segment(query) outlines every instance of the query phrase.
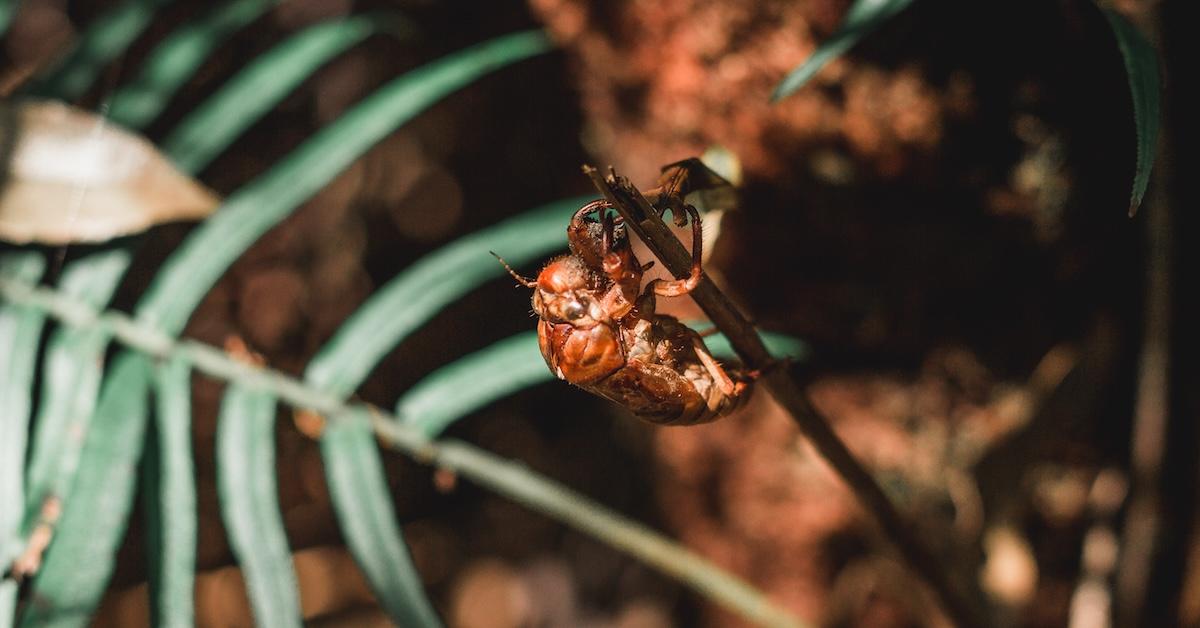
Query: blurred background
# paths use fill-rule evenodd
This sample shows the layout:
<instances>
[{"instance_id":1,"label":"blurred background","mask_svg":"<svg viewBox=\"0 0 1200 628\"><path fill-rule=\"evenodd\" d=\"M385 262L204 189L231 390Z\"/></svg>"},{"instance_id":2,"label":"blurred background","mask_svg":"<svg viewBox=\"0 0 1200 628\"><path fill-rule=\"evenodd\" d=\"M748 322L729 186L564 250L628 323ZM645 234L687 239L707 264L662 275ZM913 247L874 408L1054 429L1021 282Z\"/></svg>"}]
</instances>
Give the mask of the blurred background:
<instances>
[{"instance_id":1,"label":"blurred background","mask_svg":"<svg viewBox=\"0 0 1200 628\"><path fill-rule=\"evenodd\" d=\"M1196 312L1195 297L1181 289L1149 320L1147 295L1193 284L1187 243L1195 232L1187 191L1170 177L1186 157L1178 97L1180 2L1127 0L1115 6L1151 35L1164 55L1167 124L1147 206L1132 220L1126 214L1136 152L1129 85L1111 29L1091 2L918 0L794 94L772 105L774 86L838 28L850 0L494 0L483 2L285 0L213 54L145 135L154 140L243 64L290 32L333 16L377 10L400 12L416 27L414 41L375 36L323 68L201 173L199 180L224 195L246 182L375 88L408 69L496 35L544 26L560 49L482 78L392 134L253 247L208 295L185 335L216 345L237 334L276 367L298 375L316 350L374 288L445 242L549 201L592 192L579 164L613 165L647 188L662 165L721 146L738 159L742 173L741 208L724 216L708 269L762 328L789 333L813 345L812 358L792 367L836 430L938 547L955 578L978 580L1003 625L1101 627L1115 604L1118 625L1200 625L1200 538L1195 527L1197 402L1190 330L1180 326ZM778 407L759 393L742 412L716 423L692 428L655 428L578 389L554 382L513 395L455 425L450 434L515 459L674 537L819 625L882 627L945 625L903 566L889 558L869 518ZM388 454L389 479L410 548L430 597L449 624L466 628L740 626L739 620L611 547L445 473ZM339 537L317 445L286 420L277 425L279 497L301 580L306 617L319 626L386 625ZM454 304L396 349L359 391L359 398L386 407L430 370L531 326L527 291L500 279ZM196 378L194 433L200 513L196 619L204 625L239 626L253 621L218 512L212 451L221 384ZM51 60L113 1L22 1L0 52L0 85L14 85ZM140 518L135 516L97 626L130 626L148 623ZM151 26L78 104L93 109L133 74L157 41L210 8L210 2L165 2ZM116 307L129 307L190 227L170 224L152 231L119 295ZM1165 421L1147 458L1131 457L1131 437L1147 411ZM1149 252L1169 255L1165 281L1148 290ZM1147 362L1148 345L1169 357Z\"/></svg>"}]
</instances>

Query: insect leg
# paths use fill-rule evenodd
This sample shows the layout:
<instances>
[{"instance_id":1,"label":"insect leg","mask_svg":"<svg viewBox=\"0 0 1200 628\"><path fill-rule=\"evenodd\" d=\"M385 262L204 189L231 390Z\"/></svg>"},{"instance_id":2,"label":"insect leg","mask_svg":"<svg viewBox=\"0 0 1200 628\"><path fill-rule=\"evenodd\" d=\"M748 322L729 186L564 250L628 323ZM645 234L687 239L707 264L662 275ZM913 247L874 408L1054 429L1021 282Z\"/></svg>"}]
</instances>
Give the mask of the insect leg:
<instances>
[{"instance_id":1,"label":"insect leg","mask_svg":"<svg viewBox=\"0 0 1200 628\"><path fill-rule=\"evenodd\" d=\"M691 271L688 277L672 281L656 280L647 285L646 291L652 290L656 295L673 297L687 294L698 285L702 274L702 225L697 210L689 205L683 205L684 209L692 221L693 244L692 251L692 262Z\"/></svg>"},{"instance_id":2,"label":"insect leg","mask_svg":"<svg viewBox=\"0 0 1200 628\"><path fill-rule=\"evenodd\" d=\"M577 227L582 225L585 221L587 215L597 211L604 212L612 206L607 200L600 199L588 203L575 212L572 218L571 223L572 227Z\"/></svg>"},{"instance_id":3,"label":"insect leg","mask_svg":"<svg viewBox=\"0 0 1200 628\"><path fill-rule=\"evenodd\" d=\"M602 211L602 244L601 253L602 257L607 257L612 248L614 233L614 221L611 215L606 211Z\"/></svg>"},{"instance_id":4,"label":"insect leg","mask_svg":"<svg viewBox=\"0 0 1200 628\"><path fill-rule=\"evenodd\" d=\"M600 228L601 220L590 215L598 212L602 219L611 205L606 201L602 199L587 203L574 213L567 228L568 245L572 253L583 258L588 266L599 269L604 255L600 249L601 245Z\"/></svg>"},{"instance_id":5,"label":"insect leg","mask_svg":"<svg viewBox=\"0 0 1200 628\"><path fill-rule=\"evenodd\" d=\"M658 181L659 185L658 190L659 194L663 197L676 196L682 196L686 195L686 188L689 181L691 172L686 162L678 162L678 163L666 166L661 173Z\"/></svg>"},{"instance_id":6,"label":"insect leg","mask_svg":"<svg viewBox=\"0 0 1200 628\"><path fill-rule=\"evenodd\" d=\"M693 344L696 354L705 368L713 378L716 384L725 395L731 396L739 392L739 388L744 388L745 384L740 382L736 383L731 379L724 369L711 355L704 344L698 337L693 337Z\"/></svg>"},{"instance_id":7,"label":"insect leg","mask_svg":"<svg viewBox=\"0 0 1200 628\"><path fill-rule=\"evenodd\" d=\"M732 190L732 184L716 173L696 157L663 166L658 182L658 186L646 192L644 196L659 210L660 215L668 209L672 210L676 226L686 226L686 218L684 214L684 198L695 192L725 189Z\"/></svg>"}]
</instances>

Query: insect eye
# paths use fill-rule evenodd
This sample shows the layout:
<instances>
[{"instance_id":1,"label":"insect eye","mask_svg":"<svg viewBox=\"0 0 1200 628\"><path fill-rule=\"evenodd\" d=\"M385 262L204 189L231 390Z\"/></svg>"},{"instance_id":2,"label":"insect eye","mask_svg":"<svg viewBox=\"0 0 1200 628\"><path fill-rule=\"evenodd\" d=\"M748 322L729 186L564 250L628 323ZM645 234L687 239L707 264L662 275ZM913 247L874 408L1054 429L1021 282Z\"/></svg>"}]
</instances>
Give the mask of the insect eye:
<instances>
[{"instance_id":1,"label":"insect eye","mask_svg":"<svg viewBox=\"0 0 1200 628\"><path fill-rule=\"evenodd\" d=\"M583 317L587 313L587 309L583 304L578 301L569 301L564 308L564 313L569 320L576 320Z\"/></svg>"}]
</instances>

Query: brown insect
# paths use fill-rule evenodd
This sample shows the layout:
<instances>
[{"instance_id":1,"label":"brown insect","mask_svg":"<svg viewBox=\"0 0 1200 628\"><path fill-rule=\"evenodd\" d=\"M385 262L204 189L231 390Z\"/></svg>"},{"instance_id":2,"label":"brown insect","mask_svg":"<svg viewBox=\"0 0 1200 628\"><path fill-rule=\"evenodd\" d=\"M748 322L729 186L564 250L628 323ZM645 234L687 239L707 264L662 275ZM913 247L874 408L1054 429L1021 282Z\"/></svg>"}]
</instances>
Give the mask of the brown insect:
<instances>
[{"instance_id":1,"label":"brown insect","mask_svg":"<svg viewBox=\"0 0 1200 628\"><path fill-rule=\"evenodd\" d=\"M684 296L694 289L701 279L702 225L695 207L682 202L680 168L699 169L726 184L694 159L664 169L663 185L651 195L660 211L671 208L677 225L684 226L691 220L693 241L691 275L672 281L656 279L641 287L643 274L654 262L642 265L634 255L625 226L607 211L612 207L606 200L589 203L575 213L567 229L570 254L550 260L534 281L523 277L504 264L520 284L533 289L533 310L539 317L538 334L541 353L555 376L626 407L639 418L662 425L689 425L711 421L730 412L745 399L751 378L739 369L722 367L711 355L699 334L673 317L655 312L655 297Z\"/></svg>"}]
</instances>

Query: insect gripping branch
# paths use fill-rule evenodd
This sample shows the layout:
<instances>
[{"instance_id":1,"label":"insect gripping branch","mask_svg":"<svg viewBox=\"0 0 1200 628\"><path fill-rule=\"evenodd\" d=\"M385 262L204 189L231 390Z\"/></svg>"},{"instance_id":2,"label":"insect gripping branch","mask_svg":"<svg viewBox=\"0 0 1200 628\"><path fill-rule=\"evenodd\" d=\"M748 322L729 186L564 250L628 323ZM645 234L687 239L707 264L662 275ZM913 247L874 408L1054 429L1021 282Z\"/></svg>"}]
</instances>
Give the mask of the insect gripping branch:
<instances>
[{"instance_id":1,"label":"insect gripping branch","mask_svg":"<svg viewBox=\"0 0 1200 628\"><path fill-rule=\"evenodd\" d=\"M702 225L697 209L684 203L675 188L684 180L672 177L662 185L660 196L673 210L678 225L692 224L693 245L687 273L674 281L656 279L641 287L644 271L649 268L635 257L623 219L610 215L611 202L604 200L588 203L576 211L566 230L571 254L551 260L533 281L508 270L522 285L533 289L532 305L538 320L539 347L549 369L559 378L618 403L642 419L661 425L688 425L715 420L743 403L753 378L737 366L723 366L714 359L698 333L671 316L656 313L656 298L687 295L698 286L702 277Z\"/></svg>"},{"instance_id":2,"label":"insect gripping branch","mask_svg":"<svg viewBox=\"0 0 1200 628\"><path fill-rule=\"evenodd\" d=\"M962 627L987 625L982 612L981 596L971 582L953 582L939 557L925 543L867 470L856 460L825 419L812 406L803 392L785 369L775 368L771 357L754 327L725 294L700 271L689 294L725 335L747 368L762 373L762 384L798 425L817 450L837 472L878 524L884 536L912 570L925 580L947 615L955 624ZM692 258L661 219L661 213L673 200L659 188L644 195L628 180L611 170L604 176L594 167L584 165L584 172L622 218L624 225L636 233L674 276L683 280L696 274ZM665 166L662 181L670 181L679 199L692 189L703 186L708 171L697 159Z\"/></svg>"}]
</instances>

